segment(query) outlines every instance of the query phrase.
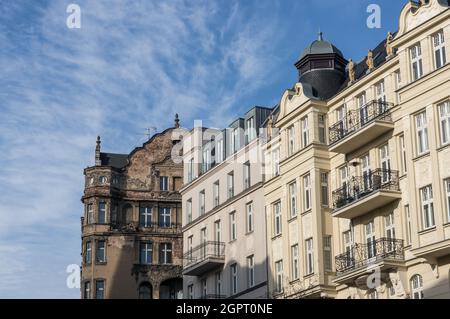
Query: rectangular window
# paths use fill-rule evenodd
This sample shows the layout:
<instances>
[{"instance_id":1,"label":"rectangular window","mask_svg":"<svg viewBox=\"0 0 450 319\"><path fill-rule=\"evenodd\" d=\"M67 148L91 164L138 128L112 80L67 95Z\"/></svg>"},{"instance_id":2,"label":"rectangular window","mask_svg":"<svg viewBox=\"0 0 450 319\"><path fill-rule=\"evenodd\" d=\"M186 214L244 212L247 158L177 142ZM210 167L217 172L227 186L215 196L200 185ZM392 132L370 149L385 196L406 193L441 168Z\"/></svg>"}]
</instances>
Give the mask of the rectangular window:
<instances>
[{"instance_id":1,"label":"rectangular window","mask_svg":"<svg viewBox=\"0 0 450 319\"><path fill-rule=\"evenodd\" d=\"M83 298L86 299L91 299L91 283L88 281L84 283L84 294Z\"/></svg>"},{"instance_id":2,"label":"rectangular window","mask_svg":"<svg viewBox=\"0 0 450 319\"><path fill-rule=\"evenodd\" d=\"M345 265L346 267L350 267L354 266L353 253L353 235L352 230L350 230L343 233L343 238L345 255Z\"/></svg>"},{"instance_id":3,"label":"rectangular window","mask_svg":"<svg viewBox=\"0 0 450 319\"><path fill-rule=\"evenodd\" d=\"M105 280L96 280L96 299L104 299Z\"/></svg>"},{"instance_id":4,"label":"rectangular window","mask_svg":"<svg viewBox=\"0 0 450 319\"><path fill-rule=\"evenodd\" d=\"M168 177L166 176L160 176L160 191L168 191L169 189L168 181Z\"/></svg>"},{"instance_id":5,"label":"rectangular window","mask_svg":"<svg viewBox=\"0 0 450 319\"><path fill-rule=\"evenodd\" d=\"M292 246L291 249L291 261L292 259L291 272L292 280L296 280L299 279L299 247L297 243L296 245Z\"/></svg>"},{"instance_id":6,"label":"rectangular window","mask_svg":"<svg viewBox=\"0 0 450 319\"><path fill-rule=\"evenodd\" d=\"M201 280L201 295L202 299L206 299L207 293L207 280L206 278Z\"/></svg>"},{"instance_id":7,"label":"rectangular window","mask_svg":"<svg viewBox=\"0 0 450 319\"><path fill-rule=\"evenodd\" d=\"M404 134L399 137L400 149L400 154L401 166L401 170L402 174L406 174L407 172L407 157L405 139Z\"/></svg>"},{"instance_id":8,"label":"rectangular window","mask_svg":"<svg viewBox=\"0 0 450 319\"><path fill-rule=\"evenodd\" d=\"M248 162L244 164L243 168L244 172L243 171L244 179L244 189L246 189L250 188L251 184L251 167L250 162Z\"/></svg>"},{"instance_id":9,"label":"rectangular window","mask_svg":"<svg viewBox=\"0 0 450 319\"><path fill-rule=\"evenodd\" d=\"M413 81L420 79L423 75L422 57L421 44L417 44L410 48L411 69L413 78Z\"/></svg>"},{"instance_id":10,"label":"rectangular window","mask_svg":"<svg viewBox=\"0 0 450 319\"><path fill-rule=\"evenodd\" d=\"M164 265L171 264L172 264L172 244L170 243L161 243L159 246L160 251L159 252L159 263Z\"/></svg>"},{"instance_id":11,"label":"rectangular window","mask_svg":"<svg viewBox=\"0 0 450 319\"><path fill-rule=\"evenodd\" d=\"M295 150L295 128L292 124L292 126L288 128L287 133L288 131L288 156L290 156L294 154Z\"/></svg>"},{"instance_id":12,"label":"rectangular window","mask_svg":"<svg viewBox=\"0 0 450 319\"><path fill-rule=\"evenodd\" d=\"M247 219L246 217L247 223L246 222L247 227L247 233L250 233L254 231L254 227L253 212L253 203L251 202L246 205L246 213Z\"/></svg>"},{"instance_id":13,"label":"rectangular window","mask_svg":"<svg viewBox=\"0 0 450 319\"><path fill-rule=\"evenodd\" d=\"M160 207L158 211L158 219L159 227L164 228L170 228L171 226L171 209L169 208Z\"/></svg>"},{"instance_id":14,"label":"rectangular window","mask_svg":"<svg viewBox=\"0 0 450 319\"><path fill-rule=\"evenodd\" d=\"M98 242L97 240L96 258L96 262L99 263L106 263L106 242L103 240L99 240Z\"/></svg>"},{"instance_id":15,"label":"rectangular window","mask_svg":"<svg viewBox=\"0 0 450 319\"><path fill-rule=\"evenodd\" d=\"M369 111L368 106L366 102L366 94L365 92L363 93L357 97L358 108L359 110L360 120L361 126L365 125L369 120Z\"/></svg>"},{"instance_id":16,"label":"rectangular window","mask_svg":"<svg viewBox=\"0 0 450 319\"><path fill-rule=\"evenodd\" d=\"M222 238L221 237L221 222L220 220L215 222L215 241L217 242L221 242Z\"/></svg>"},{"instance_id":17,"label":"rectangular window","mask_svg":"<svg viewBox=\"0 0 450 319\"><path fill-rule=\"evenodd\" d=\"M447 198L447 222L449 222L450 224L450 179L447 179L445 182L445 187Z\"/></svg>"},{"instance_id":18,"label":"rectangular window","mask_svg":"<svg viewBox=\"0 0 450 319\"><path fill-rule=\"evenodd\" d=\"M249 143L255 139L256 138L256 134L255 121L254 117L252 117L248 119L246 123L247 129L247 143Z\"/></svg>"},{"instance_id":19,"label":"rectangular window","mask_svg":"<svg viewBox=\"0 0 450 319\"><path fill-rule=\"evenodd\" d=\"M216 162L218 163L222 163L224 160L224 143L223 139L217 141L216 152L215 151Z\"/></svg>"},{"instance_id":20,"label":"rectangular window","mask_svg":"<svg viewBox=\"0 0 450 319\"><path fill-rule=\"evenodd\" d=\"M194 261L193 260L193 236L189 236L188 238L187 247L188 258L186 259L190 262Z\"/></svg>"},{"instance_id":21,"label":"rectangular window","mask_svg":"<svg viewBox=\"0 0 450 319\"><path fill-rule=\"evenodd\" d=\"M276 292L282 292L283 290L283 262L281 261L279 261L275 263L275 286Z\"/></svg>"},{"instance_id":22,"label":"rectangular window","mask_svg":"<svg viewBox=\"0 0 450 319\"><path fill-rule=\"evenodd\" d=\"M93 204L88 204L87 207L87 224L93 224L94 222L94 213Z\"/></svg>"},{"instance_id":23,"label":"rectangular window","mask_svg":"<svg viewBox=\"0 0 450 319\"><path fill-rule=\"evenodd\" d=\"M274 212L274 230L275 234L273 235L277 236L281 234L282 232L282 225L281 206L281 202L277 202L279 203L274 204L273 208Z\"/></svg>"},{"instance_id":24,"label":"rectangular window","mask_svg":"<svg viewBox=\"0 0 450 319\"><path fill-rule=\"evenodd\" d=\"M400 70L398 70L394 72L395 80L395 90L398 91L400 89L401 85L401 74ZM401 102L401 98L400 93L397 92L396 95L396 104L399 104Z\"/></svg>"},{"instance_id":25,"label":"rectangular window","mask_svg":"<svg viewBox=\"0 0 450 319\"><path fill-rule=\"evenodd\" d=\"M431 185L421 189L420 192L422 205L423 225L424 229L434 228L435 224L434 213L433 198L433 194L432 187Z\"/></svg>"},{"instance_id":26,"label":"rectangular window","mask_svg":"<svg viewBox=\"0 0 450 319\"><path fill-rule=\"evenodd\" d=\"M211 147L208 146L204 147L202 155L202 172L205 173L211 169L211 163L212 165L211 157L211 153L210 148Z\"/></svg>"},{"instance_id":27,"label":"rectangular window","mask_svg":"<svg viewBox=\"0 0 450 319\"><path fill-rule=\"evenodd\" d=\"M239 147L239 131L237 128L232 130L231 143L231 150L233 153L237 151L238 151Z\"/></svg>"},{"instance_id":28,"label":"rectangular window","mask_svg":"<svg viewBox=\"0 0 450 319\"><path fill-rule=\"evenodd\" d=\"M187 200L186 205L187 224L191 223L193 221L192 214L192 199L188 199L190 200Z\"/></svg>"},{"instance_id":29,"label":"rectangular window","mask_svg":"<svg viewBox=\"0 0 450 319\"><path fill-rule=\"evenodd\" d=\"M228 199L232 199L230 198L234 197L234 173L232 172L227 175L227 185L228 195Z\"/></svg>"},{"instance_id":30,"label":"rectangular window","mask_svg":"<svg viewBox=\"0 0 450 319\"><path fill-rule=\"evenodd\" d=\"M290 202L289 200L290 206L290 211L291 217L293 217L297 216L298 211L297 210L297 184L298 183L294 182L289 185L289 192Z\"/></svg>"},{"instance_id":31,"label":"rectangular window","mask_svg":"<svg viewBox=\"0 0 450 319\"><path fill-rule=\"evenodd\" d=\"M378 103L382 103L386 102L386 98L385 85L384 80L379 82L375 85L376 100ZM381 112L384 109L383 105L380 109Z\"/></svg>"},{"instance_id":32,"label":"rectangular window","mask_svg":"<svg viewBox=\"0 0 450 319\"><path fill-rule=\"evenodd\" d=\"M302 147L304 148L308 146L309 144L309 131L308 118L306 117L301 120L302 134Z\"/></svg>"},{"instance_id":33,"label":"rectangular window","mask_svg":"<svg viewBox=\"0 0 450 319\"><path fill-rule=\"evenodd\" d=\"M208 241L207 236L207 228L203 228L200 230L201 248L201 258L206 258L208 252L207 251L207 245Z\"/></svg>"},{"instance_id":34,"label":"rectangular window","mask_svg":"<svg viewBox=\"0 0 450 319\"><path fill-rule=\"evenodd\" d=\"M188 183L192 182L193 181L194 173L194 158L192 158L189 160L188 167Z\"/></svg>"},{"instance_id":35,"label":"rectangular window","mask_svg":"<svg viewBox=\"0 0 450 319\"><path fill-rule=\"evenodd\" d=\"M442 145L446 145L450 143L450 101L448 101L438 106L439 108L440 127L441 135L441 141Z\"/></svg>"},{"instance_id":36,"label":"rectangular window","mask_svg":"<svg viewBox=\"0 0 450 319\"><path fill-rule=\"evenodd\" d=\"M415 116L416 122L417 144L417 151L418 155L421 155L429 151L428 138L428 133L427 122L426 113L425 111Z\"/></svg>"},{"instance_id":37,"label":"rectangular window","mask_svg":"<svg viewBox=\"0 0 450 319\"><path fill-rule=\"evenodd\" d=\"M306 239L305 245L306 243L305 249L306 247L306 275L309 275L314 273L314 258L313 243L313 239L311 238L307 240Z\"/></svg>"},{"instance_id":38,"label":"rectangular window","mask_svg":"<svg viewBox=\"0 0 450 319\"><path fill-rule=\"evenodd\" d=\"M230 214L230 235L231 241L237 240L237 231L236 218L236 214L237 213L233 212L231 213Z\"/></svg>"},{"instance_id":39,"label":"rectangular window","mask_svg":"<svg viewBox=\"0 0 450 319\"><path fill-rule=\"evenodd\" d=\"M396 237L395 226L394 217L394 213L390 213L389 215L385 216L385 237L388 239L392 239L393 241Z\"/></svg>"},{"instance_id":40,"label":"rectangular window","mask_svg":"<svg viewBox=\"0 0 450 319\"><path fill-rule=\"evenodd\" d=\"M140 224L140 228L141 227L147 228L152 227L152 208L150 207L141 207L139 208L140 214L139 220Z\"/></svg>"},{"instance_id":41,"label":"rectangular window","mask_svg":"<svg viewBox=\"0 0 450 319\"><path fill-rule=\"evenodd\" d=\"M441 31L432 36L433 40L434 54L436 70L442 67L446 64L446 55L445 46L444 35L443 31Z\"/></svg>"},{"instance_id":42,"label":"rectangular window","mask_svg":"<svg viewBox=\"0 0 450 319\"><path fill-rule=\"evenodd\" d=\"M328 173L322 173L320 174L321 178L321 200L322 206L327 207L329 206L329 192L328 177Z\"/></svg>"},{"instance_id":43,"label":"rectangular window","mask_svg":"<svg viewBox=\"0 0 450 319\"><path fill-rule=\"evenodd\" d=\"M98 223L101 224L105 224L106 222L106 204L105 202L101 202L99 203L98 216Z\"/></svg>"},{"instance_id":44,"label":"rectangular window","mask_svg":"<svg viewBox=\"0 0 450 319\"><path fill-rule=\"evenodd\" d=\"M140 242L140 257L139 255L141 265L148 265L152 264L153 258L153 244L150 242Z\"/></svg>"},{"instance_id":45,"label":"rectangular window","mask_svg":"<svg viewBox=\"0 0 450 319\"><path fill-rule=\"evenodd\" d=\"M325 236L324 239L323 247L324 251L323 250L324 256L324 270L327 272L332 272L332 240L331 242L332 237L330 236Z\"/></svg>"},{"instance_id":46,"label":"rectangular window","mask_svg":"<svg viewBox=\"0 0 450 319\"><path fill-rule=\"evenodd\" d=\"M192 284L188 286L187 293L187 299L194 299L193 288L193 284Z\"/></svg>"},{"instance_id":47,"label":"rectangular window","mask_svg":"<svg viewBox=\"0 0 450 319\"><path fill-rule=\"evenodd\" d=\"M323 114L319 114L318 116L318 120L319 138L319 142L323 144L326 144L326 116Z\"/></svg>"},{"instance_id":48,"label":"rectangular window","mask_svg":"<svg viewBox=\"0 0 450 319\"><path fill-rule=\"evenodd\" d=\"M87 264L91 264L92 258L92 245L91 241L87 241L85 245L85 263Z\"/></svg>"},{"instance_id":49,"label":"rectangular window","mask_svg":"<svg viewBox=\"0 0 450 319\"><path fill-rule=\"evenodd\" d=\"M221 272L216 272L215 275L215 292L217 296L221 296L222 294L222 276Z\"/></svg>"},{"instance_id":50,"label":"rectangular window","mask_svg":"<svg viewBox=\"0 0 450 319\"><path fill-rule=\"evenodd\" d=\"M272 163L273 167L272 168L273 172L273 176L279 176L280 174L280 153L279 148L277 148L273 150L272 155Z\"/></svg>"},{"instance_id":51,"label":"rectangular window","mask_svg":"<svg viewBox=\"0 0 450 319\"><path fill-rule=\"evenodd\" d=\"M307 176L303 177L304 193L304 211L307 211L311 209L312 208L311 189L311 182L310 175L305 175Z\"/></svg>"},{"instance_id":52,"label":"rectangular window","mask_svg":"<svg viewBox=\"0 0 450 319\"><path fill-rule=\"evenodd\" d=\"M218 207L220 203L219 192L219 181L218 181L213 184L213 206L214 208Z\"/></svg>"},{"instance_id":53,"label":"rectangular window","mask_svg":"<svg viewBox=\"0 0 450 319\"><path fill-rule=\"evenodd\" d=\"M347 130L347 124L345 119L346 115L346 105L343 105L336 109L336 126L338 129L338 140L342 139L344 136Z\"/></svg>"},{"instance_id":54,"label":"rectangular window","mask_svg":"<svg viewBox=\"0 0 450 319\"><path fill-rule=\"evenodd\" d=\"M405 205L404 209L405 209L406 230L406 241L409 246L412 242L412 224L410 212L409 205Z\"/></svg>"},{"instance_id":55,"label":"rectangular window","mask_svg":"<svg viewBox=\"0 0 450 319\"><path fill-rule=\"evenodd\" d=\"M202 190L199 194L199 215L202 216L205 214L205 190Z\"/></svg>"},{"instance_id":56,"label":"rectangular window","mask_svg":"<svg viewBox=\"0 0 450 319\"><path fill-rule=\"evenodd\" d=\"M238 279L237 264L233 264L230 266L231 282L231 294L233 295L238 293Z\"/></svg>"},{"instance_id":57,"label":"rectangular window","mask_svg":"<svg viewBox=\"0 0 450 319\"><path fill-rule=\"evenodd\" d=\"M247 257L247 269L248 273L247 274L248 283L248 288L250 288L254 287L255 283L254 263L254 262L254 255Z\"/></svg>"}]
</instances>

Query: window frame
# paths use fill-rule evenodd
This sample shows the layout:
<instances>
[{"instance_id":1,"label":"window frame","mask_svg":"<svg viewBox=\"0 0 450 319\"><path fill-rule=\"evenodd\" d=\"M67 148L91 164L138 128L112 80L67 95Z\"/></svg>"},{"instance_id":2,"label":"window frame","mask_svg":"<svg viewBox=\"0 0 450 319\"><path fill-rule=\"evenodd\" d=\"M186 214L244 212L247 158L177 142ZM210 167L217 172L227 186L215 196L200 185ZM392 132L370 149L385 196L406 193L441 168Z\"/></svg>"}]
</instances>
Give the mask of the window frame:
<instances>
[{"instance_id":1,"label":"window frame","mask_svg":"<svg viewBox=\"0 0 450 319\"><path fill-rule=\"evenodd\" d=\"M423 67L422 48L420 42L418 42L409 48L410 67L412 79L413 82L418 80L422 78L424 76Z\"/></svg>"},{"instance_id":2,"label":"window frame","mask_svg":"<svg viewBox=\"0 0 450 319\"><path fill-rule=\"evenodd\" d=\"M255 282L254 259L254 255L251 255L247 257L247 286L248 288L252 288L255 286Z\"/></svg>"},{"instance_id":3,"label":"window frame","mask_svg":"<svg viewBox=\"0 0 450 319\"><path fill-rule=\"evenodd\" d=\"M438 104L438 111L440 138L441 142L441 146L445 146L450 144L450 100Z\"/></svg>"},{"instance_id":4,"label":"window frame","mask_svg":"<svg viewBox=\"0 0 450 319\"><path fill-rule=\"evenodd\" d=\"M303 200L304 206L304 212L310 211L312 208L312 194L311 175L309 174L307 174L303 176L303 182L304 198L304 202Z\"/></svg>"},{"instance_id":5,"label":"window frame","mask_svg":"<svg viewBox=\"0 0 450 319\"><path fill-rule=\"evenodd\" d=\"M446 65L447 61L446 60L446 54L445 39L444 32L442 29L431 36L433 52L434 66L436 70L441 68ZM440 62L440 66L438 62L438 60Z\"/></svg>"},{"instance_id":6,"label":"window frame","mask_svg":"<svg viewBox=\"0 0 450 319\"><path fill-rule=\"evenodd\" d=\"M95 279L95 299L101 299L105 299L106 281L105 279ZM101 283L103 284L103 287L100 289L99 290L98 284ZM101 297L101 298L98 297L99 291L101 291L102 296Z\"/></svg>"},{"instance_id":7,"label":"window frame","mask_svg":"<svg viewBox=\"0 0 450 319\"><path fill-rule=\"evenodd\" d=\"M288 185L289 193L289 205L290 215L292 219L298 215L298 192L297 181L293 181Z\"/></svg>"},{"instance_id":8,"label":"window frame","mask_svg":"<svg viewBox=\"0 0 450 319\"><path fill-rule=\"evenodd\" d=\"M426 110L423 110L415 115L414 118L415 121L416 139L417 140L416 147L417 156L420 156L426 154L430 151L429 143L428 128L427 118L427 114Z\"/></svg>"},{"instance_id":9,"label":"window frame","mask_svg":"<svg viewBox=\"0 0 450 319\"><path fill-rule=\"evenodd\" d=\"M96 264L106 264L107 262L107 244L106 240L102 239L96 241L95 261ZM103 259L100 259L99 257L101 250L103 253ZM100 243L103 243L103 247L100 247Z\"/></svg>"},{"instance_id":10,"label":"window frame","mask_svg":"<svg viewBox=\"0 0 450 319\"><path fill-rule=\"evenodd\" d=\"M296 244L291 246L291 272L292 280L294 281L300 279L299 251L299 247L298 243Z\"/></svg>"},{"instance_id":11,"label":"window frame","mask_svg":"<svg viewBox=\"0 0 450 319\"><path fill-rule=\"evenodd\" d=\"M436 222L434 212L434 205L433 190L432 185L428 185L421 188L419 195L420 195L422 218L422 226L423 230L433 229L436 225Z\"/></svg>"},{"instance_id":12,"label":"window frame","mask_svg":"<svg viewBox=\"0 0 450 319\"><path fill-rule=\"evenodd\" d=\"M139 244L139 264L142 265L150 265L154 264L153 251L153 242L151 241L140 241ZM144 249L142 248L145 247Z\"/></svg>"},{"instance_id":13,"label":"window frame","mask_svg":"<svg viewBox=\"0 0 450 319\"><path fill-rule=\"evenodd\" d=\"M423 279L421 275L417 274L416 274L412 276L410 280L411 298L414 299L424 299Z\"/></svg>"},{"instance_id":14,"label":"window frame","mask_svg":"<svg viewBox=\"0 0 450 319\"><path fill-rule=\"evenodd\" d=\"M254 232L254 221L253 206L253 202L250 202L246 204L246 228L247 234Z\"/></svg>"},{"instance_id":15,"label":"window frame","mask_svg":"<svg viewBox=\"0 0 450 319\"><path fill-rule=\"evenodd\" d=\"M274 203L272 209L273 209L274 219L274 236L278 236L282 234L282 220L281 205L281 201L277 201L279 202Z\"/></svg>"},{"instance_id":16,"label":"window frame","mask_svg":"<svg viewBox=\"0 0 450 319\"><path fill-rule=\"evenodd\" d=\"M305 269L306 271L306 276L308 276L314 274L314 248L313 239L312 237L305 240L305 251L306 265Z\"/></svg>"}]
</instances>

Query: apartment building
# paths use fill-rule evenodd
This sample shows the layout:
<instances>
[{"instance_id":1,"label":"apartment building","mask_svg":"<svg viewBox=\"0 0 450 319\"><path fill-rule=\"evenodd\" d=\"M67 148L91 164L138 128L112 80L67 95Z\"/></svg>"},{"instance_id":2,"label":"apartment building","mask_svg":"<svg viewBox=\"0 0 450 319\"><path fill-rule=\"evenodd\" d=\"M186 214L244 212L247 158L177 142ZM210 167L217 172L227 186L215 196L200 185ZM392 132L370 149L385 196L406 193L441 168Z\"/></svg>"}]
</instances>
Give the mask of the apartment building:
<instances>
[{"instance_id":1,"label":"apartment building","mask_svg":"<svg viewBox=\"0 0 450 319\"><path fill-rule=\"evenodd\" d=\"M182 189L184 257L183 272L184 296L188 299L209 299L242 298L250 299L267 298L267 276L266 229L265 224L262 163L259 147L259 129L270 113L271 109L260 107L253 107L245 116L234 121L226 130L216 130L197 127L183 137L184 185Z\"/></svg>"},{"instance_id":2,"label":"apartment building","mask_svg":"<svg viewBox=\"0 0 450 319\"><path fill-rule=\"evenodd\" d=\"M279 133L270 137L264 147L265 169L264 195L267 221L269 284L270 298L450 298L450 64L450 2L445 0L409 1L400 14L398 32L389 35L360 62L354 62L320 35L302 54L296 64L299 74L299 82L284 93L275 116L267 124L269 133L278 128Z\"/></svg>"},{"instance_id":3,"label":"apartment building","mask_svg":"<svg viewBox=\"0 0 450 319\"><path fill-rule=\"evenodd\" d=\"M141 147L135 149L129 154L115 154L101 152L101 141L98 137L95 153L95 165L84 170L85 186L83 198L84 212L81 220L82 244L81 298L86 299L182 299L182 244L181 221L181 197L179 190L182 185L183 168L181 163L175 163L171 157L173 145L178 142L174 137L179 124L177 116L174 127L153 136Z\"/></svg>"}]
</instances>

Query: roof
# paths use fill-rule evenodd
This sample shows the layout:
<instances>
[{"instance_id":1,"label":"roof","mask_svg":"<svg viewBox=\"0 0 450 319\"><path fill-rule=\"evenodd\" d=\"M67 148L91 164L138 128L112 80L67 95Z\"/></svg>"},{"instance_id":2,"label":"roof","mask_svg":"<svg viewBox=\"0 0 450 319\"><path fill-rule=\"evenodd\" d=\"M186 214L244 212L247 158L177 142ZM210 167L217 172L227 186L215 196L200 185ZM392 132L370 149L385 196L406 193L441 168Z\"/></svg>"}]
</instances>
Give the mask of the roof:
<instances>
[{"instance_id":1,"label":"roof","mask_svg":"<svg viewBox=\"0 0 450 319\"><path fill-rule=\"evenodd\" d=\"M104 153L100 153L100 157L102 165L105 166L109 166L120 169L126 166L128 162L128 155L122 154Z\"/></svg>"},{"instance_id":2,"label":"roof","mask_svg":"<svg viewBox=\"0 0 450 319\"><path fill-rule=\"evenodd\" d=\"M301 60L307 56L308 55L329 54L335 54L339 55L343 57L343 55L341 51L332 44L330 42L323 40L323 36L321 32L319 35L319 39L313 42L305 49L301 55L300 54L299 60Z\"/></svg>"}]
</instances>

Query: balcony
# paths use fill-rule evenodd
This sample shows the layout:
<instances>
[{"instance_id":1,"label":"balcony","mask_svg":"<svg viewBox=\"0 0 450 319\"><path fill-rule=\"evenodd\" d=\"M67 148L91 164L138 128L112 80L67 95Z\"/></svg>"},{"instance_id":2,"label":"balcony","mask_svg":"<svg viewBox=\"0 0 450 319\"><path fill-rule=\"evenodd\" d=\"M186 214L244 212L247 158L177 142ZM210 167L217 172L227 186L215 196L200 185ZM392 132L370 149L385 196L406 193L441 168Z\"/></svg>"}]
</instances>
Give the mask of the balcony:
<instances>
[{"instance_id":1,"label":"balcony","mask_svg":"<svg viewBox=\"0 0 450 319\"><path fill-rule=\"evenodd\" d=\"M355 176L350 179L352 180L339 189L333 192L333 202L334 208L333 213L333 217L352 219L361 216L378 208L380 208L397 200L401 199L401 194L399 186L399 175L398 171L378 169L367 174L361 177Z\"/></svg>"},{"instance_id":2,"label":"balcony","mask_svg":"<svg viewBox=\"0 0 450 319\"><path fill-rule=\"evenodd\" d=\"M403 240L392 239L388 238L382 238L370 243L364 244L355 244L345 253L335 257L336 273L337 276L335 282L340 284L345 283L347 284L360 278L363 279L368 275L373 273L373 269L376 267L382 272L395 268L403 264L404 260L404 244Z\"/></svg>"},{"instance_id":3,"label":"balcony","mask_svg":"<svg viewBox=\"0 0 450 319\"><path fill-rule=\"evenodd\" d=\"M347 154L365 145L380 136L394 129L394 124L390 110L394 104L380 101L373 101L356 111L349 111L343 119L329 128L330 147L330 151L336 153Z\"/></svg>"},{"instance_id":4,"label":"balcony","mask_svg":"<svg viewBox=\"0 0 450 319\"><path fill-rule=\"evenodd\" d=\"M218 268L223 267L225 260L225 243L219 242L205 242L184 254L183 275L192 276L200 276L213 270Z\"/></svg>"}]
</instances>

